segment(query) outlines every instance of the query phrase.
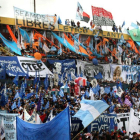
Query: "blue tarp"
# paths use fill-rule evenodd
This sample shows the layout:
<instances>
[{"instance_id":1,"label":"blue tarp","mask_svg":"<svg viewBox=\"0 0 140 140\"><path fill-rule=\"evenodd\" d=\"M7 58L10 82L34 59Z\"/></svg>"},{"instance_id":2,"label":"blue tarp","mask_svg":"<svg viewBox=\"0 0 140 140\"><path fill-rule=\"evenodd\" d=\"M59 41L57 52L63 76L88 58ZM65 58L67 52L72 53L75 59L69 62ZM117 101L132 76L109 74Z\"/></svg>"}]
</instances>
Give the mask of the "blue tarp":
<instances>
[{"instance_id":1,"label":"blue tarp","mask_svg":"<svg viewBox=\"0 0 140 140\"><path fill-rule=\"evenodd\" d=\"M0 37L4 43L11 51L17 53L15 54L21 55L21 49L17 47L17 44L13 41L11 41L7 40L0 32Z\"/></svg>"},{"instance_id":2,"label":"blue tarp","mask_svg":"<svg viewBox=\"0 0 140 140\"><path fill-rule=\"evenodd\" d=\"M16 126L17 136L17 140L70 140L70 122L69 109L68 106L65 110L60 113L51 121L47 123L41 124L33 124L26 122L22 120L18 117L16 119Z\"/></svg>"}]
</instances>

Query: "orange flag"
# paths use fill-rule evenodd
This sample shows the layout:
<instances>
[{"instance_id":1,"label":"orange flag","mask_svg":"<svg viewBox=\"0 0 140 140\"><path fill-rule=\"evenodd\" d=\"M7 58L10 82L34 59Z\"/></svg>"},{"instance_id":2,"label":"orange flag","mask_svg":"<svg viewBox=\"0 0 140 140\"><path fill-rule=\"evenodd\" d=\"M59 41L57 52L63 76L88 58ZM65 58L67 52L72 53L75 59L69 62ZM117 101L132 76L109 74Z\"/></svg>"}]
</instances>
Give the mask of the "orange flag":
<instances>
[{"instance_id":1,"label":"orange flag","mask_svg":"<svg viewBox=\"0 0 140 140\"><path fill-rule=\"evenodd\" d=\"M112 52L112 54L116 56L116 49L114 48Z\"/></svg>"},{"instance_id":2,"label":"orange flag","mask_svg":"<svg viewBox=\"0 0 140 140\"><path fill-rule=\"evenodd\" d=\"M89 45L90 39L90 35L85 42L87 45L88 47Z\"/></svg>"},{"instance_id":3,"label":"orange flag","mask_svg":"<svg viewBox=\"0 0 140 140\"><path fill-rule=\"evenodd\" d=\"M91 29L95 27L95 24L93 24L91 28Z\"/></svg>"},{"instance_id":4,"label":"orange flag","mask_svg":"<svg viewBox=\"0 0 140 140\"><path fill-rule=\"evenodd\" d=\"M134 43L134 42L130 37L128 41L127 41L131 46L131 47L135 52L139 54L139 52Z\"/></svg>"},{"instance_id":5,"label":"orange flag","mask_svg":"<svg viewBox=\"0 0 140 140\"><path fill-rule=\"evenodd\" d=\"M96 45L97 49L98 54L100 52L100 48L98 47L102 46L102 41Z\"/></svg>"},{"instance_id":6,"label":"orange flag","mask_svg":"<svg viewBox=\"0 0 140 140\"><path fill-rule=\"evenodd\" d=\"M109 40L105 38L103 38L103 45L107 44L105 43L108 42L109 42Z\"/></svg>"},{"instance_id":7,"label":"orange flag","mask_svg":"<svg viewBox=\"0 0 140 140\"><path fill-rule=\"evenodd\" d=\"M17 43L17 40L11 29L9 25L6 25L7 28L13 40Z\"/></svg>"}]
</instances>

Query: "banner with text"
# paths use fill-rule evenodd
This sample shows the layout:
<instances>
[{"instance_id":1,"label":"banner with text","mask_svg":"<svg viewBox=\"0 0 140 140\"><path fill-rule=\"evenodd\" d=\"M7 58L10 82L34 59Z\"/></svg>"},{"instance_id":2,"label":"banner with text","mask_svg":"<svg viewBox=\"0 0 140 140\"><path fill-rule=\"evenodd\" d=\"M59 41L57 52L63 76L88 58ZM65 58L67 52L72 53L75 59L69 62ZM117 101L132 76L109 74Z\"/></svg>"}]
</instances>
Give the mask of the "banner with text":
<instances>
[{"instance_id":1,"label":"banner with text","mask_svg":"<svg viewBox=\"0 0 140 140\"><path fill-rule=\"evenodd\" d=\"M76 60L77 62L77 66L76 64L77 70L77 75L80 75L82 72L84 76L87 77L93 78L95 76L100 72L101 73L104 80L109 79L111 78L109 78L110 76L110 64L104 64L96 65L98 66L93 65L93 63L80 60Z\"/></svg>"},{"instance_id":2,"label":"banner with text","mask_svg":"<svg viewBox=\"0 0 140 140\"><path fill-rule=\"evenodd\" d=\"M16 130L15 125L14 125L16 120L16 116L18 116L18 114L14 114L4 113L0 113L0 120L4 120L4 126L5 140L16 140Z\"/></svg>"},{"instance_id":3,"label":"banner with text","mask_svg":"<svg viewBox=\"0 0 140 140\"><path fill-rule=\"evenodd\" d=\"M99 131L100 134L104 128L105 131L107 131L111 132L111 130L117 130L117 123L116 114L103 114L101 115L94 121L88 126L88 132Z\"/></svg>"},{"instance_id":4,"label":"banner with text","mask_svg":"<svg viewBox=\"0 0 140 140\"><path fill-rule=\"evenodd\" d=\"M54 30L56 26L58 29L57 16L53 15L46 15L34 13L27 11L24 10L16 7L14 7L15 23L18 26L22 26L34 28L38 28L50 30Z\"/></svg>"},{"instance_id":5,"label":"banner with text","mask_svg":"<svg viewBox=\"0 0 140 140\"><path fill-rule=\"evenodd\" d=\"M117 123L118 129L122 130L122 127L128 132L129 116L129 113L119 113L121 114L117 114Z\"/></svg>"},{"instance_id":6,"label":"banner with text","mask_svg":"<svg viewBox=\"0 0 140 140\"><path fill-rule=\"evenodd\" d=\"M102 26L113 26L114 23L112 13L105 10L105 9L98 7L93 6L90 8L92 8L93 22L95 25Z\"/></svg>"},{"instance_id":7,"label":"banner with text","mask_svg":"<svg viewBox=\"0 0 140 140\"><path fill-rule=\"evenodd\" d=\"M123 81L121 82L126 81L128 83L132 82L130 81L132 80L135 84L138 80L138 78L140 70L140 66L136 65L132 66L126 65L118 65L112 64L111 67L111 76L113 81Z\"/></svg>"},{"instance_id":8,"label":"banner with text","mask_svg":"<svg viewBox=\"0 0 140 140\"><path fill-rule=\"evenodd\" d=\"M16 76L18 74L20 76L24 76L28 73L29 76L35 76L36 71L39 72L40 77L46 77L46 74L50 75L54 75L51 72L45 65L42 61L39 61L34 58L21 57L17 57L13 56L15 57L1 57L0 62L0 64L1 66L6 68L6 73L10 76Z\"/></svg>"},{"instance_id":9,"label":"banner with text","mask_svg":"<svg viewBox=\"0 0 140 140\"><path fill-rule=\"evenodd\" d=\"M140 112L136 112L131 108L130 114L129 125L127 133L128 132L127 134L131 137L133 136L133 134L132 136L133 132L138 132L136 133L140 134Z\"/></svg>"}]
</instances>

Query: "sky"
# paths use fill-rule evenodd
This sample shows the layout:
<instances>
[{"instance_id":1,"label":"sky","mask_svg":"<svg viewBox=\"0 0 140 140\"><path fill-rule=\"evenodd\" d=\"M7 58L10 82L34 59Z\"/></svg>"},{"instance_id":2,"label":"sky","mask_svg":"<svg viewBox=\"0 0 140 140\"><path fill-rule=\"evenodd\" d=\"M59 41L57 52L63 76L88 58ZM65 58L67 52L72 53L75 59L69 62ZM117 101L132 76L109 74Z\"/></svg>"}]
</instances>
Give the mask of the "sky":
<instances>
[{"instance_id":1,"label":"sky","mask_svg":"<svg viewBox=\"0 0 140 140\"><path fill-rule=\"evenodd\" d=\"M72 19L76 22L77 22L76 18L76 14L77 2L79 2L83 8L83 9L86 13L90 15L90 20L92 20L92 15L91 6L101 7L108 11L112 13L113 17L114 20L117 26L122 25L123 21L126 23L125 28L129 27L131 30L131 22L137 23L135 22L138 21L140 22L139 10L140 4L140 0L132 0L134 1L126 0L116 0L118 1L110 0L36 0L36 13L41 14L48 14L52 15L57 14L61 19L63 24L65 23L65 19ZM6 17L10 17L14 18L14 13L13 6L20 8L27 11L33 12L34 10L33 0L0 0L0 16ZM90 22L88 23L81 21L81 27L84 26L88 27L90 26ZM112 27L106 26L108 27L103 27L104 30L111 30Z\"/></svg>"}]
</instances>

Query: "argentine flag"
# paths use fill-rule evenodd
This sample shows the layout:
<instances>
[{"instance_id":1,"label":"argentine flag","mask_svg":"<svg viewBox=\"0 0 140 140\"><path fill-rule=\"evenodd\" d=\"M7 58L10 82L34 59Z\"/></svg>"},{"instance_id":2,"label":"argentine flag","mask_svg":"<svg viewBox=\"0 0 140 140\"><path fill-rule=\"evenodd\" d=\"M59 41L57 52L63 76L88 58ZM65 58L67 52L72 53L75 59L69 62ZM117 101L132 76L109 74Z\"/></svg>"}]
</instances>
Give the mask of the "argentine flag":
<instances>
[{"instance_id":1,"label":"argentine flag","mask_svg":"<svg viewBox=\"0 0 140 140\"><path fill-rule=\"evenodd\" d=\"M85 129L85 127L86 127L99 116L109 107L109 105L101 100L94 101L92 100L87 100L83 99L82 101L81 99L80 105L81 103L81 107L80 110L72 117L76 117L80 119L81 121L82 119L82 123Z\"/></svg>"}]
</instances>

